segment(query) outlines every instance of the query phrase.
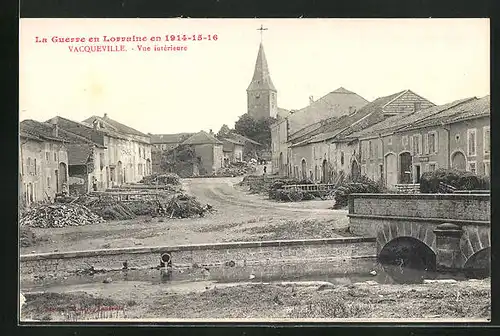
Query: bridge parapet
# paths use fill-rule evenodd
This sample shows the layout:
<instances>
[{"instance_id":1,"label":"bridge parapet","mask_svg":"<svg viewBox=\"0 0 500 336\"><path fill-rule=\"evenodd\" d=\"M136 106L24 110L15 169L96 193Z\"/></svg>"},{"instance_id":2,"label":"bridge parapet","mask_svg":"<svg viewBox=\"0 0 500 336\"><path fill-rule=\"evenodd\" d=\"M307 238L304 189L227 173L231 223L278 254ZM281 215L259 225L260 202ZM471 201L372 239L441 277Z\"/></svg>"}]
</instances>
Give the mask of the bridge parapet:
<instances>
[{"instance_id":1,"label":"bridge parapet","mask_svg":"<svg viewBox=\"0 0 500 336\"><path fill-rule=\"evenodd\" d=\"M459 268L472 265L472 257L476 258L478 253L486 255L484 250L490 250L491 199L489 194L351 194L349 200L349 210L350 232L361 236L376 237L377 255L386 247L396 245L395 240L403 237L413 239L428 246L437 256L438 267L453 268ZM455 225L460 234L456 239L447 236L448 231L443 232L437 227L445 223ZM436 233L440 236L437 242ZM482 256L480 261L484 263Z\"/></svg>"}]
</instances>

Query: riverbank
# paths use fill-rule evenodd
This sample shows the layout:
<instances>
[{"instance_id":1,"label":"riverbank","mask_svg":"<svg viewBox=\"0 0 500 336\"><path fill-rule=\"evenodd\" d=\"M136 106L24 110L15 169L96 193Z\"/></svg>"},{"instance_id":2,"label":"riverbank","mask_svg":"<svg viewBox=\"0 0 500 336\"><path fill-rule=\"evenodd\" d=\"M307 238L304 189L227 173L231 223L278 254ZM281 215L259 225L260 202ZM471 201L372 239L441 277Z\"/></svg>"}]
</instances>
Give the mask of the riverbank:
<instances>
[{"instance_id":1,"label":"riverbank","mask_svg":"<svg viewBox=\"0 0 500 336\"><path fill-rule=\"evenodd\" d=\"M377 318L386 319L434 319L437 323L441 319L490 319L491 296L490 279L441 283L440 282L412 285L383 285L371 281L353 284L335 285L324 282L280 283L252 283L220 284L208 281L173 285L138 282L115 282L108 284L91 284L84 287L66 288L64 292L48 293L26 294L26 302L21 315L22 319L61 320L70 318L83 319L107 318L120 319L241 319L247 318L260 319L296 319L319 318L331 319L344 318L369 319ZM108 313L96 313L95 307L109 307L104 309Z\"/></svg>"}]
</instances>

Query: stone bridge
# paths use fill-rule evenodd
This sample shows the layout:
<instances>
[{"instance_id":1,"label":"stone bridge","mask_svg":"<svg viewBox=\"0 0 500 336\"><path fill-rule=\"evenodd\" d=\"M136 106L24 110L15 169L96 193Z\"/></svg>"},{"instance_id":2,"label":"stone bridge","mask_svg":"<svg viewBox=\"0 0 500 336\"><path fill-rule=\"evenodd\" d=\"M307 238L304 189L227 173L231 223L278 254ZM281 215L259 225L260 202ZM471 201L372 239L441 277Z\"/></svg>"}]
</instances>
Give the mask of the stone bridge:
<instances>
[{"instance_id":1,"label":"stone bridge","mask_svg":"<svg viewBox=\"0 0 500 336\"><path fill-rule=\"evenodd\" d=\"M350 229L352 233L363 236L376 237L376 249L379 259L393 262L397 260L418 258L420 263L427 267L434 267L440 269L452 269L489 270L490 264L491 237L490 232L490 211L491 203L489 194L352 194L349 200L349 211Z\"/></svg>"}]
</instances>

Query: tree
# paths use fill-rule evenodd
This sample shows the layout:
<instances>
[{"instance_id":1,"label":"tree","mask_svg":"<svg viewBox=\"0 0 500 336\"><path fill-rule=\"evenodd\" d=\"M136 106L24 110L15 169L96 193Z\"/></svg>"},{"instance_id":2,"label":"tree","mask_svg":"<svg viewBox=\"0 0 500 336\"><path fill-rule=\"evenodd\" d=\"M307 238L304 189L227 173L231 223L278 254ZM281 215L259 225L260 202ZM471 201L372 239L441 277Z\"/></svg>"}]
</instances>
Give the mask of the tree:
<instances>
[{"instance_id":1,"label":"tree","mask_svg":"<svg viewBox=\"0 0 500 336\"><path fill-rule=\"evenodd\" d=\"M231 129L225 124L223 124L223 125L217 134L218 137L223 137L228 135L231 131Z\"/></svg>"},{"instance_id":2,"label":"tree","mask_svg":"<svg viewBox=\"0 0 500 336\"><path fill-rule=\"evenodd\" d=\"M235 131L240 134L260 143L266 147L270 147L271 143L271 130L270 126L276 119L268 117L270 118L261 119L257 120L248 114L243 114L238 120L235 124Z\"/></svg>"}]
</instances>

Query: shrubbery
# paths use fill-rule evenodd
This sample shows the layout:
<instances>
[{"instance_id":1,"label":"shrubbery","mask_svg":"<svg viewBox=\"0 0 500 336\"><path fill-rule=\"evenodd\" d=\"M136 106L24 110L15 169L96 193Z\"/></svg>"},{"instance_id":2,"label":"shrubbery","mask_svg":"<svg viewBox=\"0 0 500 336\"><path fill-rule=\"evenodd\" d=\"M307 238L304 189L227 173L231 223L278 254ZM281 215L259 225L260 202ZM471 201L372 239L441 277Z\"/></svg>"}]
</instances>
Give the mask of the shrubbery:
<instances>
[{"instance_id":1,"label":"shrubbery","mask_svg":"<svg viewBox=\"0 0 500 336\"><path fill-rule=\"evenodd\" d=\"M354 182L349 178L344 181L340 187L336 190L334 195L335 203L334 208L340 208L348 205L348 195L355 193L381 193L386 191L382 184L374 181L365 176L361 176Z\"/></svg>"},{"instance_id":2,"label":"shrubbery","mask_svg":"<svg viewBox=\"0 0 500 336\"><path fill-rule=\"evenodd\" d=\"M440 193L443 189L440 182L460 190L490 190L490 181L489 177L476 175L470 172L453 169L438 169L432 172L427 172L422 175L420 181L420 193Z\"/></svg>"}]
</instances>

